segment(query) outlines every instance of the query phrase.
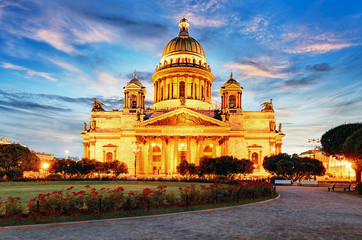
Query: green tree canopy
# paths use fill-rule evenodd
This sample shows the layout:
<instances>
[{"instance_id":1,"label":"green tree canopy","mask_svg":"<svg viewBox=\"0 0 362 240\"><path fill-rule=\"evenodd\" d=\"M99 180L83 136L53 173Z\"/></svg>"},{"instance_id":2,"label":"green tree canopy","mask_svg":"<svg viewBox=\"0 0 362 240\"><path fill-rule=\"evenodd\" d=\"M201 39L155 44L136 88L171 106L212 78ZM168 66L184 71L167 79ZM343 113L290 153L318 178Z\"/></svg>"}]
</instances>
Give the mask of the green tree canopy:
<instances>
[{"instance_id":1,"label":"green tree canopy","mask_svg":"<svg viewBox=\"0 0 362 240\"><path fill-rule=\"evenodd\" d=\"M323 134L321 139L321 143L323 147L323 151L329 155L333 155L336 156L341 155L343 154L342 149L345 142L347 138L353 134L356 131L362 128L362 123L353 123L349 124L344 124L336 127L327 131L327 132Z\"/></svg>"},{"instance_id":2,"label":"green tree canopy","mask_svg":"<svg viewBox=\"0 0 362 240\"><path fill-rule=\"evenodd\" d=\"M321 139L321 143L323 147L324 152L328 155L332 155L337 157L342 155L346 158L352 160L353 164L352 167L356 173L356 181L359 182L361 181L362 165L362 161L360 153L362 151L361 140L362 123L353 123L349 124L344 124L336 127L324 133Z\"/></svg>"},{"instance_id":3,"label":"green tree canopy","mask_svg":"<svg viewBox=\"0 0 362 240\"><path fill-rule=\"evenodd\" d=\"M290 155L283 153L282 154L270 156L264 158L263 167L271 173L285 177L293 182L301 179L308 176L314 175L323 176L326 170L325 169L322 162L316 159L310 158L301 158L296 154Z\"/></svg>"},{"instance_id":4,"label":"green tree canopy","mask_svg":"<svg viewBox=\"0 0 362 240\"><path fill-rule=\"evenodd\" d=\"M22 176L23 171L38 171L40 164L40 160L35 153L31 152L28 148L23 146L19 144L5 144L0 146L0 177L5 176L9 179L11 179Z\"/></svg>"},{"instance_id":5,"label":"green tree canopy","mask_svg":"<svg viewBox=\"0 0 362 240\"><path fill-rule=\"evenodd\" d=\"M358 129L360 130L355 131L352 135L347 138L342 148L342 152L344 156L348 159L351 159L353 162L352 168L355 170L356 174L356 180L357 182L361 182L362 165L362 128Z\"/></svg>"}]
</instances>

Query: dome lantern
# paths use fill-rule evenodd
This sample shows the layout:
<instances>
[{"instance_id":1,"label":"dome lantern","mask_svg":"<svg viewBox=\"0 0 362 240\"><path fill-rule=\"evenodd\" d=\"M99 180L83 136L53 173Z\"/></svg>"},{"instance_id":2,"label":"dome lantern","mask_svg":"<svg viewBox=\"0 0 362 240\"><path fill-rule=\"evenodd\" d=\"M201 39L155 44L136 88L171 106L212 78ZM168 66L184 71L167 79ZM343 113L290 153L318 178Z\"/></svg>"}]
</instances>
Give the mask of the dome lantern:
<instances>
[{"instance_id":1,"label":"dome lantern","mask_svg":"<svg viewBox=\"0 0 362 240\"><path fill-rule=\"evenodd\" d=\"M185 36L189 36L189 25L188 21L185 17L184 15L183 17L180 21L179 26L179 35L180 37Z\"/></svg>"}]
</instances>

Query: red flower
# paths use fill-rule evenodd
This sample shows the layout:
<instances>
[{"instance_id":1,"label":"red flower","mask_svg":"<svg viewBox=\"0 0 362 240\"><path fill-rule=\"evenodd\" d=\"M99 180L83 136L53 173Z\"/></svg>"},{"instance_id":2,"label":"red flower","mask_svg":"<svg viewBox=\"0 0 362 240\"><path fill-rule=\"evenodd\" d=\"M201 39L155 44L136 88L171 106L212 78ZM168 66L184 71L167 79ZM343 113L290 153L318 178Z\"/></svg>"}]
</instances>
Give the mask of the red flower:
<instances>
[{"instance_id":1,"label":"red flower","mask_svg":"<svg viewBox=\"0 0 362 240\"><path fill-rule=\"evenodd\" d=\"M91 188L90 187L89 185L87 185L83 187L87 188Z\"/></svg>"},{"instance_id":2,"label":"red flower","mask_svg":"<svg viewBox=\"0 0 362 240\"><path fill-rule=\"evenodd\" d=\"M135 195L135 193L133 192L129 192L128 195L131 196Z\"/></svg>"}]
</instances>

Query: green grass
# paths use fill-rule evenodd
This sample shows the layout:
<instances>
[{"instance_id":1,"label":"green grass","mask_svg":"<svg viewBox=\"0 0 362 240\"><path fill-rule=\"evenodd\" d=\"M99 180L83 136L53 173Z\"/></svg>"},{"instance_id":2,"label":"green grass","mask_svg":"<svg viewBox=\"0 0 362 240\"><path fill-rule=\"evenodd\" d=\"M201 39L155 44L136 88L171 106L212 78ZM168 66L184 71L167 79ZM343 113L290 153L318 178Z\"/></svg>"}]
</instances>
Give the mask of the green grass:
<instances>
[{"instance_id":1,"label":"green grass","mask_svg":"<svg viewBox=\"0 0 362 240\"><path fill-rule=\"evenodd\" d=\"M104 188L109 188L113 189L122 186L125 190L125 192L134 191L141 191L145 188L155 188L161 185L166 185L168 191L177 192L179 187L186 187L193 183L187 182L170 182L148 181L48 181L46 182L0 182L0 196L3 201L9 196L16 197L21 197L21 202L25 203L39 194L44 194L55 191L65 190L71 186L75 187L73 191L77 191L84 190L84 185L88 185L97 189ZM195 182L196 186L203 185L210 185L203 183L196 183Z\"/></svg>"},{"instance_id":2,"label":"green grass","mask_svg":"<svg viewBox=\"0 0 362 240\"><path fill-rule=\"evenodd\" d=\"M211 209L227 207L242 205L250 203L258 202L278 197L277 193L275 196L263 198L263 197L251 200L245 200L237 202L232 202L217 204L202 205L198 206L193 206L189 208L175 208L157 209L153 209L148 212L147 210L137 210L124 212L124 211L108 213L105 213L101 215L97 214L86 214L70 216L46 217L42 217L36 220L36 217L24 218L20 218L0 219L0 226L9 226L24 225L37 224L52 223L71 222L76 221L95 220L104 219L121 218L128 217L145 216L165 214L172 213L192 211Z\"/></svg>"}]
</instances>

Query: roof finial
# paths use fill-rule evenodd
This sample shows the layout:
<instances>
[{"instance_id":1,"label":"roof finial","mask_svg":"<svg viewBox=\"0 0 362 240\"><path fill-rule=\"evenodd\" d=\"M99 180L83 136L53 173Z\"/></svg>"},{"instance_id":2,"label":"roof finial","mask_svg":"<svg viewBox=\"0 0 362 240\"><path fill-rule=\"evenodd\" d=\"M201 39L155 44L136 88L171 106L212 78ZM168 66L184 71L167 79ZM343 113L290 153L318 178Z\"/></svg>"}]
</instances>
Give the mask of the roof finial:
<instances>
[{"instance_id":1,"label":"roof finial","mask_svg":"<svg viewBox=\"0 0 362 240\"><path fill-rule=\"evenodd\" d=\"M137 79L136 69L135 68L134 79Z\"/></svg>"},{"instance_id":2,"label":"roof finial","mask_svg":"<svg viewBox=\"0 0 362 240\"><path fill-rule=\"evenodd\" d=\"M230 79L233 79L233 74L231 69Z\"/></svg>"}]
</instances>

